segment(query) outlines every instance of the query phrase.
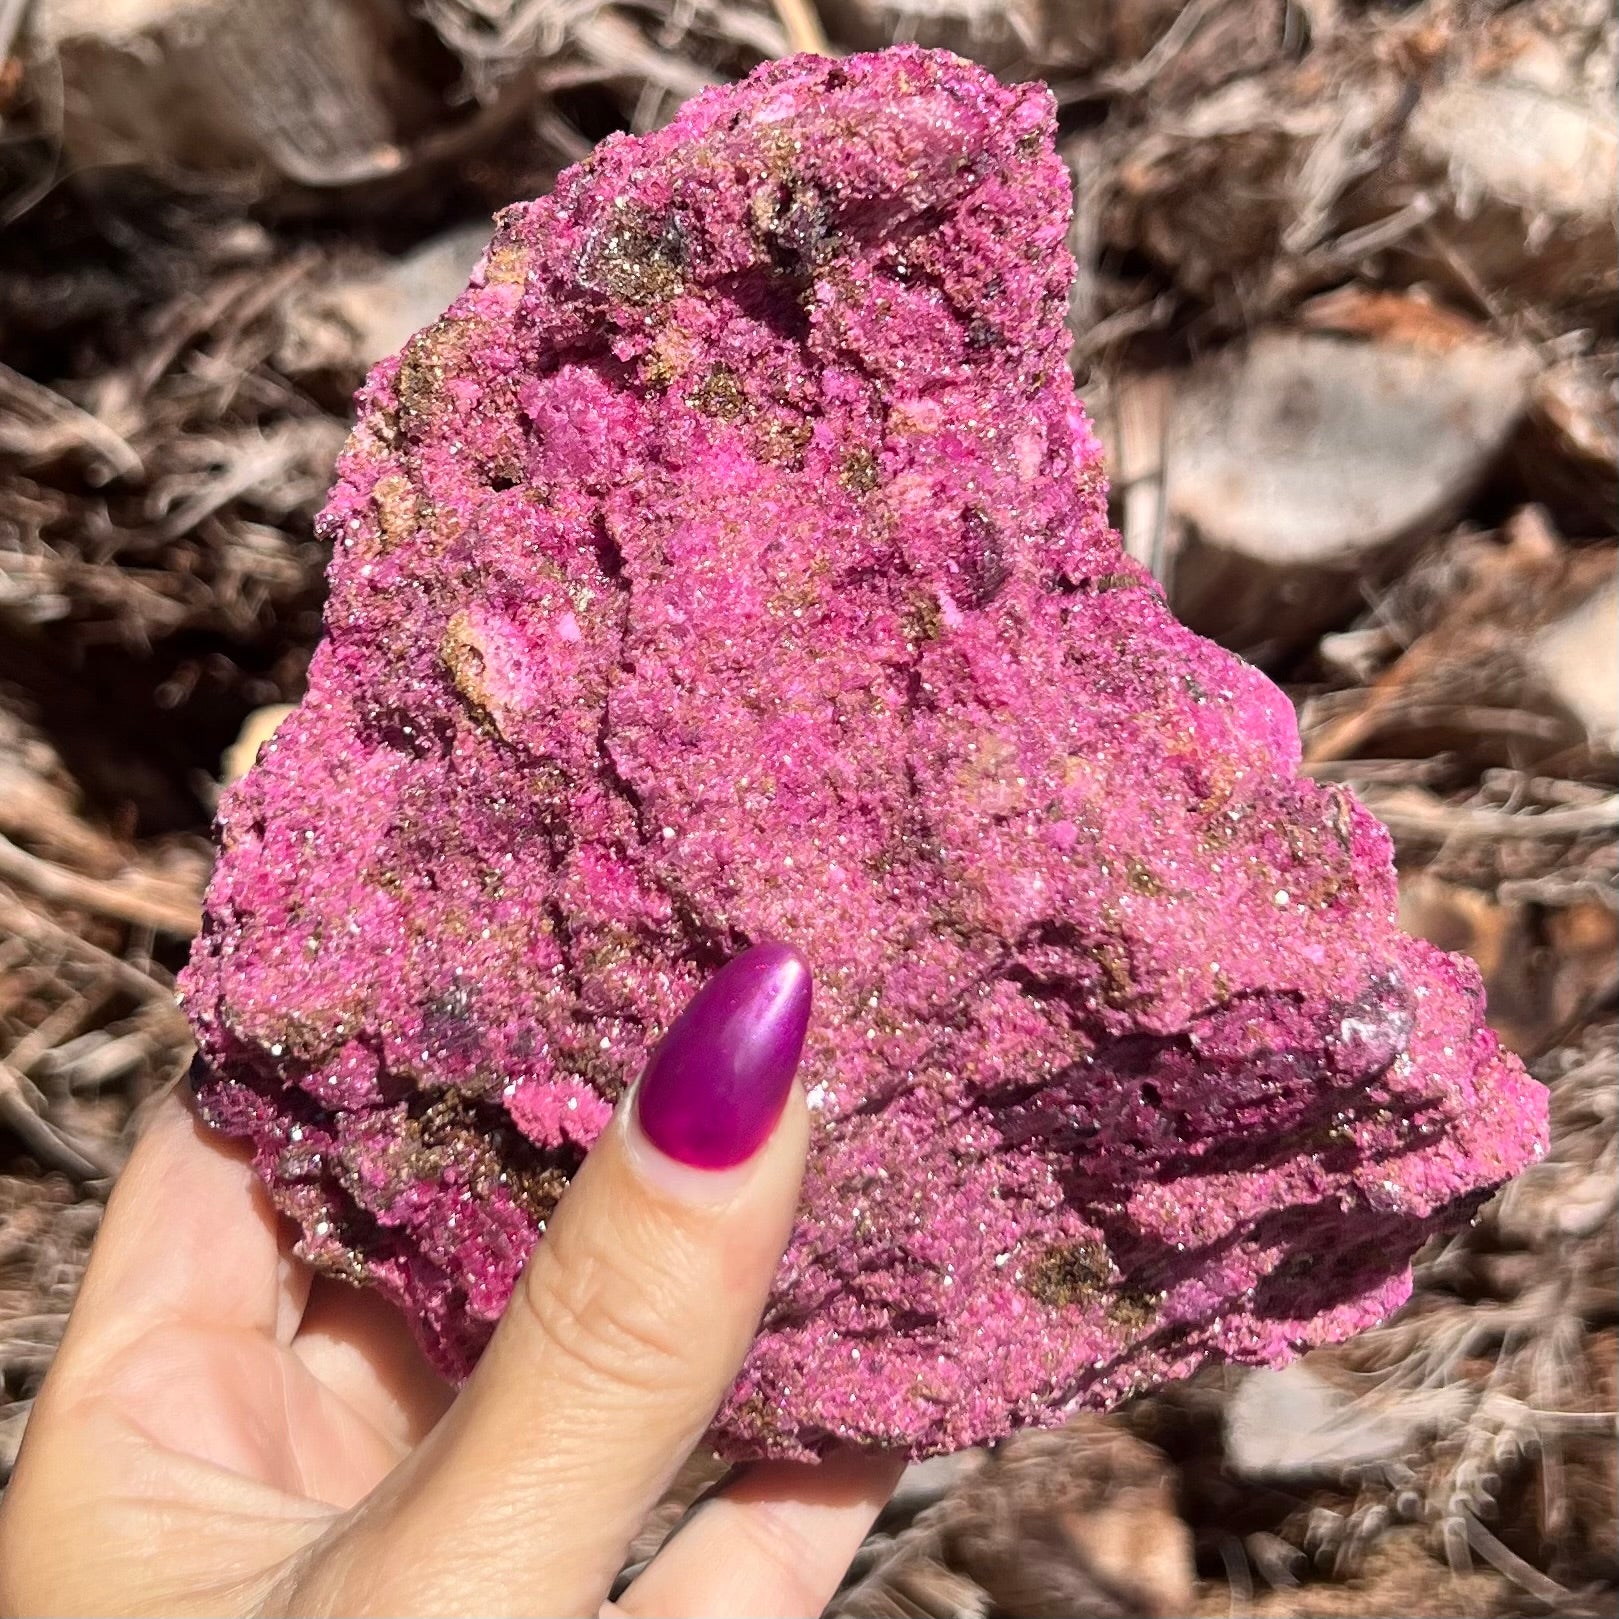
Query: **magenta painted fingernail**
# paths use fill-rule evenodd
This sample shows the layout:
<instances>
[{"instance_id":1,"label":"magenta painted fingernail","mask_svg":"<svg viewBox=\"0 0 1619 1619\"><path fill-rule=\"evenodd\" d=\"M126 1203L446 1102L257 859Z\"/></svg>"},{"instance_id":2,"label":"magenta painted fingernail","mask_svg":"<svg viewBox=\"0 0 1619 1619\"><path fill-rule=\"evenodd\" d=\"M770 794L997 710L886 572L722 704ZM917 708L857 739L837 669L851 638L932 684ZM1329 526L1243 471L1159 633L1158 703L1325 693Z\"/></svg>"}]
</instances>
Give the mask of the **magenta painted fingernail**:
<instances>
[{"instance_id":1,"label":"magenta painted fingernail","mask_svg":"<svg viewBox=\"0 0 1619 1619\"><path fill-rule=\"evenodd\" d=\"M664 1153L686 1165L710 1170L729 1169L749 1159L765 1142L780 1117L797 1068L808 1025L812 996L809 966L801 954L785 944L765 943L752 947L723 967L698 993L668 1031L647 1064L637 1092L637 1117L643 1134Z\"/></svg>"}]
</instances>

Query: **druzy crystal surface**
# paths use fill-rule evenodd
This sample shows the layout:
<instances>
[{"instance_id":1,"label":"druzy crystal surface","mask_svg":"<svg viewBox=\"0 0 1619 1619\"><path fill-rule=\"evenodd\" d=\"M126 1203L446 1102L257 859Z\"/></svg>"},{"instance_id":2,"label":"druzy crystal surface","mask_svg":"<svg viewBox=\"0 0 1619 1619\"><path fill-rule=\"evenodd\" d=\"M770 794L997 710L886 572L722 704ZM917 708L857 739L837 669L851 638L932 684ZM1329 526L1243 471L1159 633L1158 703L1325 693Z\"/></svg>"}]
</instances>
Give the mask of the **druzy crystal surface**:
<instances>
[{"instance_id":1,"label":"druzy crystal surface","mask_svg":"<svg viewBox=\"0 0 1619 1619\"><path fill-rule=\"evenodd\" d=\"M698 98L658 134L608 140L542 200L510 209L464 295L370 378L323 524L334 548L327 627L303 705L221 811L222 853L185 991L200 1043L204 1116L244 1139L313 1264L382 1289L447 1375L470 1369L561 1192L657 1037L709 972L753 940L790 940L814 963L817 1004L803 1071L815 1128L801 1216L754 1350L711 1435L727 1455L809 1456L841 1442L935 1453L1100 1406L1213 1359L1267 1363L1379 1320L1406 1296L1409 1256L1538 1152L1543 1096L1484 1028L1473 969L1398 934L1388 839L1346 790L1300 780L1293 712L1263 676L1179 626L1106 525L1102 467L1065 367L1069 193L1044 89L1004 86L952 55L905 49L838 62L797 57Z\"/></svg>"}]
</instances>

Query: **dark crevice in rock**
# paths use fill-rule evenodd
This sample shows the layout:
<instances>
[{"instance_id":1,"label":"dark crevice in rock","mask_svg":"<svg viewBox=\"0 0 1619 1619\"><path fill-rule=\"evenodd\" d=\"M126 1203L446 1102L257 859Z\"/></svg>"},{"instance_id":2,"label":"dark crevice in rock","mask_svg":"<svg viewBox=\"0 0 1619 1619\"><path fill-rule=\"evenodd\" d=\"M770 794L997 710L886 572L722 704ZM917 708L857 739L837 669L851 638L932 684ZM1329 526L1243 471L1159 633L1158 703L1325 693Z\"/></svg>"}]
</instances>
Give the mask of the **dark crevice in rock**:
<instances>
[{"instance_id":1,"label":"dark crevice in rock","mask_svg":"<svg viewBox=\"0 0 1619 1619\"><path fill-rule=\"evenodd\" d=\"M804 279L781 269L757 265L716 279L705 289L712 297L730 303L738 318L762 325L778 339L807 352L811 334L810 320L802 301Z\"/></svg>"},{"instance_id":2,"label":"dark crevice in rock","mask_svg":"<svg viewBox=\"0 0 1619 1619\"><path fill-rule=\"evenodd\" d=\"M650 840L644 800L640 791L620 770L611 752L612 725L609 710L605 707L598 724L596 744L596 757L598 773L603 784L628 807L633 818L638 837L643 843Z\"/></svg>"},{"instance_id":3,"label":"dark crevice in rock","mask_svg":"<svg viewBox=\"0 0 1619 1619\"><path fill-rule=\"evenodd\" d=\"M598 509L594 519L593 534L593 543L603 577L627 593L629 587L629 581L625 571L625 561L622 549L613 535L603 512Z\"/></svg>"},{"instance_id":4,"label":"dark crevice in rock","mask_svg":"<svg viewBox=\"0 0 1619 1619\"><path fill-rule=\"evenodd\" d=\"M733 925L718 925L704 920L697 901L677 883L664 879L659 884L669 900L684 948L684 954L697 968L700 976L705 979L755 942L742 930Z\"/></svg>"}]
</instances>

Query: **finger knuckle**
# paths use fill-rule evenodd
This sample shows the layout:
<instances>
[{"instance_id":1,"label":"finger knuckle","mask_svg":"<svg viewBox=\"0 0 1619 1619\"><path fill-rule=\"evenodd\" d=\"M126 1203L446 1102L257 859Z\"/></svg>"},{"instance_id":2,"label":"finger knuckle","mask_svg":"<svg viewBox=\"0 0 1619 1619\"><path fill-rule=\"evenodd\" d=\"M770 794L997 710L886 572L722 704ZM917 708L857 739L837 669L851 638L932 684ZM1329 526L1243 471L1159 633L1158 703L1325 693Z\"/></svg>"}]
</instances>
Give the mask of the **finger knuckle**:
<instances>
[{"instance_id":1,"label":"finger knuckle","mask_svg":"<svg viewBox=\"0 0 1619 1619\"><path fill-rule=\"evenodd\" d=\"M690 1355L691 1329L682 1319L674 1289L599 1247L545 1243L535 1252L518 1293L519 1304L560 1365L585 1376L655 1393L679 1384Z\"/></svg>"},{"instance_id":2,"label":"finger knuckle","mask_svg":"<svg viewBox=\"0 0 1619 1619\"><path fill-rule=\"evenodd\" d=\"M826 1554L786 1514L775 1510L771 1504L759 1503L735 1519L736 1532L744 1545L742 1556L755 1564L759 1572L759 1588L770 1592L771 1612L787 1616L803 1615L810 1619L819 1614L832 1593L821 1577Z\"/></svg>"}]
</instances>

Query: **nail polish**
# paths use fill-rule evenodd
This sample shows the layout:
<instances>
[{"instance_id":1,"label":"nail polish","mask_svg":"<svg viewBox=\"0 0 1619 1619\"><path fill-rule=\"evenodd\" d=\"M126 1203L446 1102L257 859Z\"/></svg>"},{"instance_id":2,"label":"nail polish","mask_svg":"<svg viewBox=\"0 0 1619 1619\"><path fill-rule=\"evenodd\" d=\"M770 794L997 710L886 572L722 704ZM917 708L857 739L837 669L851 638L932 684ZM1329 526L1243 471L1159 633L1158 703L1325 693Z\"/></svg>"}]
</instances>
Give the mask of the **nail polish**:
<instances>
[{"instance_id":1,"label":"nail polish","mask_svg":"<svg viewBox=\"0 0 1619 1619\"><path fill-rule=\"evenodd\" d=\"M749 1159L770 1136L781 1114L795 1074L808 1025L812 994L809 966L801 954L785 944L763 942L728 962L697 994L667 1032L649 1060L638 1087L636 1105L639 1127L655 1147L685 1165L711 1170L731 1168Z\"/></svg>"}]
</instances>

